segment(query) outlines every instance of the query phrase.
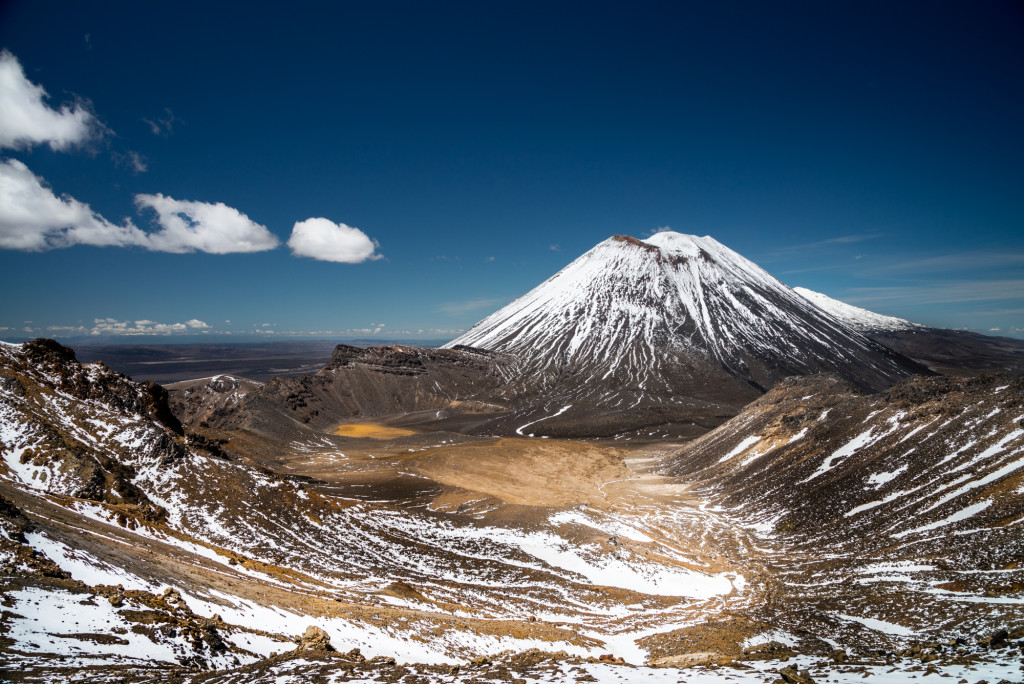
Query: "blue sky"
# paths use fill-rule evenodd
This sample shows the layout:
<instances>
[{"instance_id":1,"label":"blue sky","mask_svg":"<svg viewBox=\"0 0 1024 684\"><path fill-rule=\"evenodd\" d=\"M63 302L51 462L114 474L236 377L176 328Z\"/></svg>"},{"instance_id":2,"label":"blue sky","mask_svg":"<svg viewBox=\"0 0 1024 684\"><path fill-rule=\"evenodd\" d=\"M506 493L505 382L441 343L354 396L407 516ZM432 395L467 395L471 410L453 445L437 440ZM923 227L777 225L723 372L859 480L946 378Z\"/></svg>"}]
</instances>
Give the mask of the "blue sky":
<instances>
[{"instance_id":1,"label":"blue sky","mask_svg":"<svg viewBox=\"0 0 1024 684\"><path fill-rule=\"evenodd\" d=\"M159 339L311 336L446 339L523 293L594 245L616 232L644 237L661 227L714 237L784 280L873 310L939 326L1024 336L1024 6L1017 2L679 3L526 2L462 3L75 3L10 0L0 5L0 147L0 339L142 332Z\"/></svg>"}]
</instances>

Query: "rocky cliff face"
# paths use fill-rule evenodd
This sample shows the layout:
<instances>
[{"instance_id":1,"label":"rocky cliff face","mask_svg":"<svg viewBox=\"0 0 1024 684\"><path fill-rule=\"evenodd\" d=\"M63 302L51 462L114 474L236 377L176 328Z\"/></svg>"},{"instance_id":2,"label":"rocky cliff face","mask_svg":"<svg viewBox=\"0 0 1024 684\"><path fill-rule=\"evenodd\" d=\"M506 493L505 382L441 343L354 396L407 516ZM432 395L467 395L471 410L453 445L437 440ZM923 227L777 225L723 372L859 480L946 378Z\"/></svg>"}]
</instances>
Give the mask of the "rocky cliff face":
<instances>
[{"instance_id":1,"label":"rocky cliff face","mask_svg":"<svg viewBox=\"0 0 1024 684\"><path fill-rule=\"evenodd\" d=\"M503 382L502 368L508 361L501 355L465 347L457 349L426 349L402 346L360 348L339 344L329 363L317 373L293 378L277 378L260 387L237 378L230 382L240 386L227 391L226 382L181 383L172 387L173 403L185 422L193 426L203 422L213 428L251 430L273 439L294 439L312 429L329 429L340 422L363 418L424 413L440 420L440 413L456 406L458 415L471 417L481 412L507 410L501 406L487 404L484 399Z\"/></svg>"},{"instance_id":2,"label":"rocky cliff face","mask_svg":"<svg viewBox=\"0 0 1024 684\"><path fill-rule=\"evenodd\" d=\"M5 466L42 491L115 504L127 514L158 520L164 513L133 483L140 467L161 467L186 456L181 424L170 412L165 389L152 383L138 384L100 364L78 364L72 350L51 340L38 340L15 346L0 346L0 387L6 400L0 406Z\"/></svg>"}]
</instances>

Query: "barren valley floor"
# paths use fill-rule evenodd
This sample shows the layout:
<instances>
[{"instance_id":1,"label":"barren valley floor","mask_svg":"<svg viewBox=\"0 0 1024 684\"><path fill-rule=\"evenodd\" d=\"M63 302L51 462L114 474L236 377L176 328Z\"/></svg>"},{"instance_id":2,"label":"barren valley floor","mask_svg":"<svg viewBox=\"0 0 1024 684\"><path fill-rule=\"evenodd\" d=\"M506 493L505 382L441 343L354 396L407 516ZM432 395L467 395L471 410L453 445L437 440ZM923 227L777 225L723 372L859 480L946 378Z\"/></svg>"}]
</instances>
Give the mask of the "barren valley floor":
<instances>
[{"instance_id":1,"label":"barren valley floor","mask_svg":"<svg viewBox=\"0 0 1024 684\"><path fill-rule=\"evenodd\" d=\"M178 491L176 498L216 504L204 533L193 537L164 525L127 529L105 507L31 496L4 482L0 492L32 521L31 545L82 583L39 574L3 579L5 633L16 642L0 672L10 681L42 681L49 677L104 680L177 677L198 681L302 681L319 675L345 680L426 681L509 679L560 681L596 675L601 681L763 681L792 662L812 669L818 681L840 681L844 672L884 674L889 671L926 673L925 659L895 657L913 624L939 606L915 575L926 569L906 562L874 567L842 554L809 555L776 543L769 528L725 515L683 479L660 475L662 461L679 448L671 443L626 448L595 442L507 438L493 439L426 433L387 439L335 439L293 444L274 469L301 487L287 494L273 479L256 477L250 493L206 498L201 492ZM985 665L965 652L966 643L931 647L956 672L1018 672L1014 657ZM249 664L235 676L147 666L155 651L224 667ZM295 652L291 639L313 624L326 630L338 654ZM85 624L90 612L115 612L124 636L103 639ZM828 589L804 595L806 587L851 584L865 589L841 606ZM209 642L209 624L228 649L209 643L191 651L176 642L193 630L192 642ZM532 649L557 654L553 659L510 655ZM848 663L836 658L836 649L849 650ZM307 530L286 519L301 515ZM403 668L385 659L423 665ZM665 672L636 666L670 666Z\"/></svg>"}]
</instances>

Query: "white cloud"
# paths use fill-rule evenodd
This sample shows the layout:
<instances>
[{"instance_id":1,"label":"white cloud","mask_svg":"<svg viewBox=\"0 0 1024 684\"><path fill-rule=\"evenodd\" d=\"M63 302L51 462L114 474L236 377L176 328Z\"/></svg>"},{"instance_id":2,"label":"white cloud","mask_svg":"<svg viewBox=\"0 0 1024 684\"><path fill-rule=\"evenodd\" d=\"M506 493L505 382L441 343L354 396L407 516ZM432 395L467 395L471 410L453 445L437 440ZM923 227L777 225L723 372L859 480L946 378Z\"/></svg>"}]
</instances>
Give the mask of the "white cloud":
<instances>
[{"instance_id":1,"label":"white cloud","mask_svg":"<svg viewBox=\"0 0 1024 684\"><path fill-rule=\"evenodd\" d=\"M140 210L151 209L157 213L156 221L162 229L148 235L148 249L177 253L200 251L217 254L264 251L276 248L280 241L264 226L256 223L243 213L222 203L207 203L195 201L180 201L161 194L140 194L135 196L135 203Z\"/></svg>"},{"instance_id":2,"label":"white cloud","mask_svg":"<svg viewBox=\"0 0 1024 684\"><path fill-rule=\"evenodd\" d=\"M148 169L148 160L137 152L130 150L124 154L114 152L112 155L113 160L118 166L122 166L131 169L134 174L145 173Z\"/></svg>"},{"instance_id":3,"label":"white cloud","mask_svg":"<svg viewBox=\"0 0 1024 684\"><path fill-rule=\"evenodd\" d=\"M648 232L647 237L650 237L657 234L665 232L672 232L673 230L671 227L666 225L667 226L660 226L653 229Z\"/></svg>"},{"instance_id":4,"label":"white cloud","mask_svg":"<svg viewBox=\"0 0 1024 684\"><path fill-rule=\"evenodd\" d=\"M148 233L138 228L128 218L121 224L114 224L92 210L90 206L66 195L58 196L19 160L0 160L0 248L27 251L41 251L78 245L140 247L154 251L181 253L200 251L218 254L262 251L276 248L280 242L266 227L256 223L237 210L220 203L180 201L161 195L136 195L136 203L140 210L149 208L155 210L159 230Z\"/></svg>"},{"instance_id":5,"label":"white cloud","mask_svg":"<svg viewBox=\"0 0 1024 684\"><path fill-rule=\"evenodd\" d=\"M337 224L325 218L311 218L294 224L291 236L287 243L295 256L304 256L319 260L353 264L381 258L376 252L378 244L359 229L342 223Z\"/></svg>"},{"instance_id":6,"label":"white cloud","mask_svg":"<svg viewBox=\"0 0 1024 684\"><path fill-rule=\"evenodd\" d=\"M185 322L189 328L200 329L206 329L211 327L208 324L200 320L196 319L192 319Z\"/></svg>"},{"instance_id":7,"label":"white cloud","mask_svg":"<svg viewBox=\"0 0 1024 684\"><path fill-rule=\"evenodd\" d=\"M88 329L88 333L93 336L108 335L138 336L143 335L167 335L187 332L190 328L203 327L193 325L193 323L203 323L194 319L184 323L175 323L165 324L146 319L134 321L120 321L110 317L93 319L94 326Z\"/></svg>"},{"instance_id":8,"label":"white cloud","mask_svg":"<svg viewBox=\"0 0 1024 684\"><path fill-rule=\"evenodd\" d=\"M66 195L58 197L20 161L11 159L0 161L0 248L28 251L40 251L80 244L99 246L146 246L148 236L127 220L122 224L113 224L92 210L89 206Z\"/></svg>"},{"instance_id":9,"label":"white cloud","mask_svg":"<svg viewBox=\"0 0 1024 684\"><path fill-rule=\"evenodd\" d=\"M25 148L41 143L48 143L53 150L62 150L85 142L101 133L103 128L91 113L80 104L73 106L63 105L60 110L55 110L46 104L47 93L41 86L31 83L26 77L22 66L14 55L5 50L0 53L0 147Z\"/></svg>"}]
</instances>

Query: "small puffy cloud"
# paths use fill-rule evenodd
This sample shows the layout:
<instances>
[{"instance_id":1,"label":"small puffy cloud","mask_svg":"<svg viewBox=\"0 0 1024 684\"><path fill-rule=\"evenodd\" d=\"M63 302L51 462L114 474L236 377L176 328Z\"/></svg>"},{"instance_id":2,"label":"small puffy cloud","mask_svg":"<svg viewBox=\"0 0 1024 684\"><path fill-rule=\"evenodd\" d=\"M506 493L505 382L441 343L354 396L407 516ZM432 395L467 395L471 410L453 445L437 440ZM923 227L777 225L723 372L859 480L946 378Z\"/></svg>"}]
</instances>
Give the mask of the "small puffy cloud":
<instances>
[{"instance_id":1,"label":"small puffy cloud","mask_svg":"<svg viewBox=\"0 0 1024 684\"><path fill-rule=\"evenodd\" d=\"M91 113L80 103L73 106L64 105L58 110L52 108L44 102L48 96L43 87L32 83L26 77L22 66L14 55L6 50L0 52L0 147L17 148L26 148L36 144L48 143L53 150L62 150L83 143L100 134L103 128Z\"/></svg>"},{"instance_id":2,"label":"small puffy cloud","mask_svg":"<svg viewBox=\"0 0 1024 684\"><path fill-rule=\"evenodd\" d=\"M647 237L650 237L657 234L665 232L672 232L673 230L671 227L666 225L667 226L660 226L653 229L648 232Z\"/></svg>"},{"instance_id":3,"label":"small puffy cloud","mask_svg":"<svg viewBox=\"0 0 1024 684\"><path fill-rule=\"evenodd\" d=\"M140 194L135 196L135 203L140 210L151 209L156 212L156 222L161 227L158 231L148 234L147 248L158 251L181 253L199 251L217 254L264 251L276 248L280 242L266 227L255 222L239 211L222 203L207 203L195 201L180 201L161 194Z\"/></svg>"},{"instance_id":4,"label":"small puffy cloud","mask_svg":"<svg viewBox=\"0 0 1024 684\"><path fill-rule=\"evenodd\" d=\"M325 218L311 218L294 224L291 236L287 243L295 256L308 257L318 260L353 264L382 258L376 251L378 244L359 229L342 223L335 223Z\"/></svg>"},{"instance_id":5,"label":"small puffy cloud","mask_svg":"<svg viewBox=\"0 0 1024 684\"><path fill-rule=\"evenodd\" d=\"M122 224L112 223L95 212L87 205L66 195L58 197L19 160L0 160L0 248L28 251L40 251L80 244L99 246L147 246L147 235L127 220Z\"/></svg>"},{"instance_id":6,"label":"small puffy cloud","mask_svg":"<svg viewBox=\"0 0 1024 684\"><path fill-rule=\"evenodd\" d=\"M189 328L200 329L206 329L211 327L208 324L200 320L196 319L192 319L185 322Z\"/></svg>"}]
</instances>

